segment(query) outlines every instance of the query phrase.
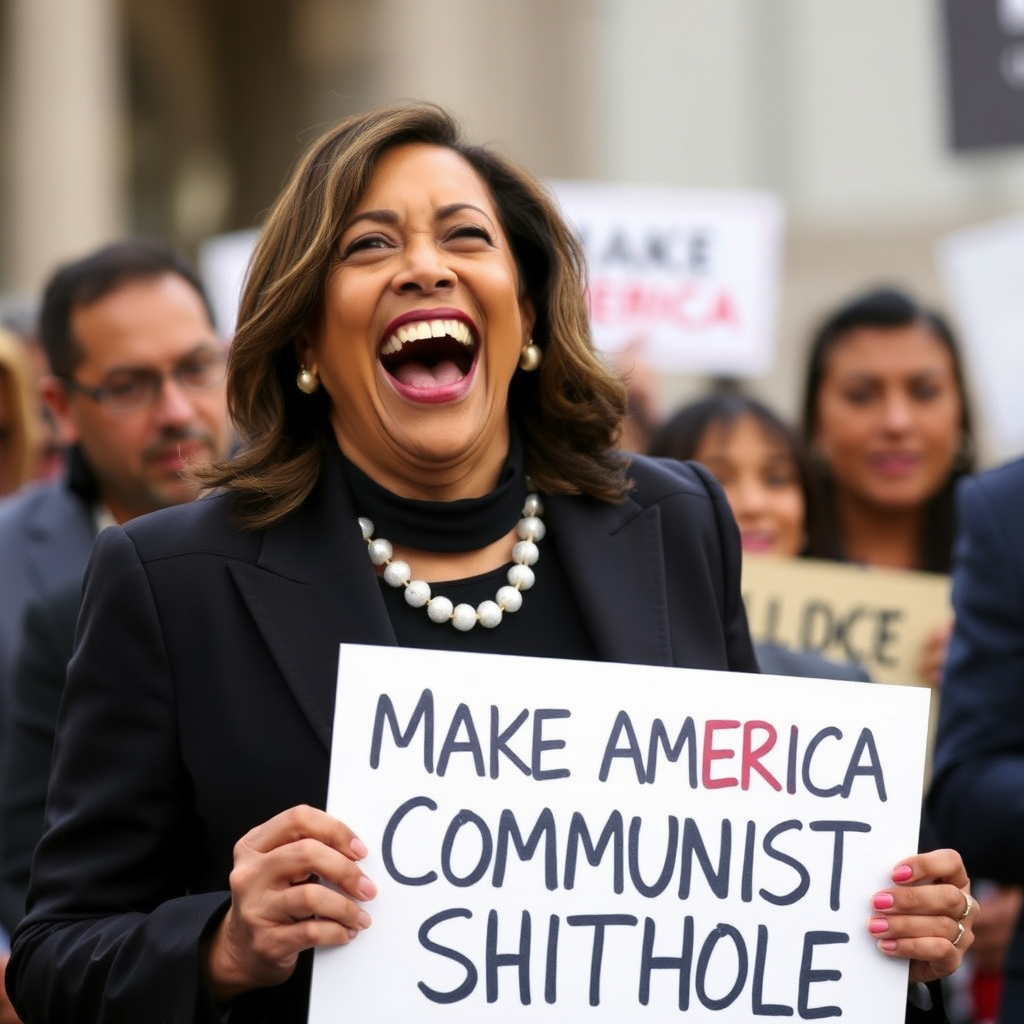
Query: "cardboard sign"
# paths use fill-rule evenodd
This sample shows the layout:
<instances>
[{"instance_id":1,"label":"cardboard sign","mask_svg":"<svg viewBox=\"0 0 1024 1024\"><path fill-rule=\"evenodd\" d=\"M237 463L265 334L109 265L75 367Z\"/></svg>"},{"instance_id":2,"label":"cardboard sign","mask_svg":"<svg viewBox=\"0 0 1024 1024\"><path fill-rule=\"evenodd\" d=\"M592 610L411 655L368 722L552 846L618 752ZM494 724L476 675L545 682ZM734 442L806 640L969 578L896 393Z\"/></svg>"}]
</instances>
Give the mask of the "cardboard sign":
<instances>
[{"instance_id":1,"label":"cardboard sign","mask_svg":"<svg viewBox=\"0 0 1024 1024\"><path fill-rule=\"evenodd\" d=\"M938 574L880 569L824 561L744 555L742 588L751 633L755 641L779 644L799 650L812 650L831 660L859 662L876 682L927 685L917 670L928 635L951 620L949 577Z\"/></svg>"},{"instance_id":2,"label":"cardboard sign","mask_svg":"<svg viewBox=\"0 0 1024 1024\"><path fill-rule=\"evenodd\" d=\"M563 181L550 182L564 214L582 238L588 264L591 325L596 348L611 353L630 347L654 369L672 372L701 372L734 376L765 374L773 364L775 308L782 236L782 205L770 193L702 191Z\"/></svg>"},{"instance_id":3,"label":"cardboard sign","mask_svg":"<svg viewBox=\"0 0 1024 1024\"><path fill-rule=\"evenodd\" d=\"M309 1024L349 1019L373 1022L663 1021L730 1022L766 1016L836 1016L855 1021L903 1019L908 965L881 955L866 928L872 893L890 885L890 869L916 847L928 701L926 690L693 670L342 645L328 810L354 828L371 850L364 867L380 894L367 907L375 923L345 947L316 950Z\"/></svg>"}]
</instances>

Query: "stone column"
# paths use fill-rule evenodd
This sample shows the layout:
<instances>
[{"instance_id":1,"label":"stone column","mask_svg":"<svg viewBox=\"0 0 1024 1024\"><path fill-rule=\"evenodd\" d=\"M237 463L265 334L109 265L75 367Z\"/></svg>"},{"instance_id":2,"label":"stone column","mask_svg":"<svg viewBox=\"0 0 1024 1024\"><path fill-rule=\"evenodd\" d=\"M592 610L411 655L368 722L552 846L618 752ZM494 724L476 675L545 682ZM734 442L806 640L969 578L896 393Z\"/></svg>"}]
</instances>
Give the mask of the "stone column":
<instances>
[{"instance_id":1,"label":"stone column","mask_svg":"<svg viewBox=\"0 0 1024 1024\"><path fill-rule=\"evenodd\" d=\"M116 0L9 0L3 59L9 147L6 153L9 218L4 230L8 284L12 290L37 290L56 264L124 231L126 202L122 152L121 55Z\"/></svg>"}]
</instances>

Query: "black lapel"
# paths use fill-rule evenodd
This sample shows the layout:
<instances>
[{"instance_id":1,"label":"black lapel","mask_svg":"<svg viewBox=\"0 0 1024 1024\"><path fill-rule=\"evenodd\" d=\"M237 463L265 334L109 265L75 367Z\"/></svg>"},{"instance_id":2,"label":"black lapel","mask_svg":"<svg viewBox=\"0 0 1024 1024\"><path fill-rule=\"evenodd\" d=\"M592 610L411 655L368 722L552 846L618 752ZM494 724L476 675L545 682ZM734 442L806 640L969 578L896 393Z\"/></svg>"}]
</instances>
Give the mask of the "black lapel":
<instances>
[{"instance_id":1,"label":"black lapel","mask_svg":"<svg viewBox=\"0 0 1024 1024\"><path fill-rule=\"evenodd\" d=\"M296 513L265 532L256 566L235 562L229 567L246 604L290 689L325 747L330 750L338 673L338 645L343 642L387 646L396 641L339 467L331 460L317 489Z\"/></svg>"},{"instance_id":2,"label":"black lapel","mask_svg":"<svg viewBox=\"0 0 1024 1024\"><path fill-rule=\"evenodd\" d=\"M571 583L602 660L626 663L661 665L673 665L668 613L660 512L656 505L645 509L630 499L616 505L579 498L551 497L544 498L552 530L552 541L558 544Z\"/></svg>"}]
</instances>

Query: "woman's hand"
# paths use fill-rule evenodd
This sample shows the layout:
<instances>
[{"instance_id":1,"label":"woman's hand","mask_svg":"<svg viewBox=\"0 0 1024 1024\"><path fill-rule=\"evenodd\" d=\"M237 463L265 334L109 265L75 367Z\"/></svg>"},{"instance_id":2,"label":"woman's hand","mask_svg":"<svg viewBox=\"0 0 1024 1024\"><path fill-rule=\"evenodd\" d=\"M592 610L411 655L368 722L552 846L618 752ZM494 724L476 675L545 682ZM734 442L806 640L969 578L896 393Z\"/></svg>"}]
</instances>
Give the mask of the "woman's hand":
<instances>
[{"instance_id":1,"label":"woman's hand","mask_svg":"<svg viewBox=\"0 0 1024 1024\"><path fill-rule=\"evenodd\" d=\"M984 887L985 897L983 911L979 913L974 923L974 943L971 953L971 961L977 970L990 974L997 974L1003 970L1008 948L1015 933L1022 906L1022 887L990 884Z\"/></svg>"},{"instance_id":2,"label":"woman's hand","mask_svg":"<svg viewBox=\"0 0 1024 1024\"><path fill-rule=\"evenodd\" d=\"M973 941L973 922L976 917L978 905L970 895L970 883L960 855L955 850L942 849L908 858L893 870L891 876L896 885L875 894L872 899L873 914L868 925L869 932L878 939L878 947L884 954L911 960L909 982L929 982L948 975L956 970Z\"/></svg>"},{"instance_id":3,"label":"woman's hand","mask_svg":"<svg viewBox=\"0 0 1024 1024\"><path fill-rule=\"evenodd\" d=\"M931 689L938 689L940 684L953 628L953 620L951 619L946 623L930 630L926 637L918 663L918 673Z\"/></svg>"},{"instance_id":4,"label":"woman's hand","mask_svg":"<svg viewBox=\"0 0 1024 1024\"><path fill-rule=\"evenodd\" d=\"M292 975L300 952L311 947L345 945L372 923L360 902L375 897L377 888L356 863L366 855L366 847L346 825L322 811L305 805L288 809L244 835L234 848L234 866L230 876L232 904L203 951L206 973L213 997L221 1004L252 988L281 984Z\"/></svg>"}]
</instances>

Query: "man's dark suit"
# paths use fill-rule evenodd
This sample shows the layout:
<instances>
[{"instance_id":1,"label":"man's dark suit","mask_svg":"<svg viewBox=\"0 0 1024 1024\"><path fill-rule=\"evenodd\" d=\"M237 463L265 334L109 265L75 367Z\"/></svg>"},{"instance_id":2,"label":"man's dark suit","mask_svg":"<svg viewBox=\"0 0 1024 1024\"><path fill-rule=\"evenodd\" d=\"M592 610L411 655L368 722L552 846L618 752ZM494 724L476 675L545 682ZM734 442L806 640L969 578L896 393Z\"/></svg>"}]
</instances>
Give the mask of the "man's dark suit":
<instances>
[{"instance_id":1,"label":"man's dark suit","mask_svg":"<svg viewBox=\"0 0 1024 1024\"><path fill-rule=\"evenodd\" d=\"M1024 536L1021 526L1024 515L1024 459L963 481L958 491L958 536L954 558L953 601L956 618L944 674L929 807L936 830L943 842L961 849L969 873L1007 883L1024 884ZM1015 1024L1024 1021L1024 922L1020 922L1008 957L1000 1022Z\"/></svg>"},{"instance_id":2,"label":"man's dark suit","mask_svg":"<svg viewBox=\"0 0 1024 1024\"><path fill-rule=\"evenodd\" d=\"M3 742L0 746L0 923L10 934L23 915L32 854L42 831L45 797L48 781L58 709L65 684L66 668L72 652L75 625L81 598L81 581L40 598L27 609L21 647L14 665Z\"/></svg>"},{"instance_id":3,"label":"man's dark suit","mask_svg":"<svg viewBox=\"0 0 1024 1024\"><path fill-rule=\"evenodd\" d=\"M247 830L294 804L325 805L339 642L396 643L341 474L333 470L298 514L263 533L241 532L229 525L222 496L157 513L100 535L87 577L77 651L71 664L57 741L45 834L34 864L28 917L15 935L9 980L17 1006L20 992L47 993L44 1019L201 1021L219 1019L202 992L198 956L200 938L226 906L233 845ZM577 498L548 498L549 543L558 544L594 641L606 661L757 671L740 598L738 537L722 493L701 470L640 460L631 472L638 488L624 504L614 506ZM291 981L277 989L251 993L236 1002L231 1020L305 1020L309 956ZM80 980L70 1000L51 980L57 971Z\"/></svg>"},{"instance_id":4,"label":"man's dark suit","mask_svg":"<svg viewBox=\"0 0 1024 1024\"><path fill-rule=\"evenodd\" d=\"M28 606L43 595L66 585L81 581L97 530L93 507L97 498L95 482L79 451L75 449L69 453L67 475L62 479L43 484L32 484L0 502L0 724L3 718L13 667L20 645L25 612Z\"/></svg>"}]
</instances>

